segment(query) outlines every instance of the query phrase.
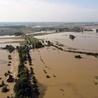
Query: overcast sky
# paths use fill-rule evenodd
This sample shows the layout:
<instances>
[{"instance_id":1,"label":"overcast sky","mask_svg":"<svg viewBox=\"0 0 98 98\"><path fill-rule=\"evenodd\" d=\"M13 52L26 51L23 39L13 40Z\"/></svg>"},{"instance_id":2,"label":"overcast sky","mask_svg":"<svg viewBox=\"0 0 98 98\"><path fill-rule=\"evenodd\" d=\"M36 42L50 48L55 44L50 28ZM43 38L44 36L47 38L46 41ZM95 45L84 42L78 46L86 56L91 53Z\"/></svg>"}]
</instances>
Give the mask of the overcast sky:
<instances>
[{"instance_id":1,"label":"overcast sky","mask_svg":"<svg viewBox=\"0 0 98 98\"><path fill-rule=\"evenodd\" d=\"M0 0L0 22L98 22L98 0Z\"/></svg>"}]
</instances>

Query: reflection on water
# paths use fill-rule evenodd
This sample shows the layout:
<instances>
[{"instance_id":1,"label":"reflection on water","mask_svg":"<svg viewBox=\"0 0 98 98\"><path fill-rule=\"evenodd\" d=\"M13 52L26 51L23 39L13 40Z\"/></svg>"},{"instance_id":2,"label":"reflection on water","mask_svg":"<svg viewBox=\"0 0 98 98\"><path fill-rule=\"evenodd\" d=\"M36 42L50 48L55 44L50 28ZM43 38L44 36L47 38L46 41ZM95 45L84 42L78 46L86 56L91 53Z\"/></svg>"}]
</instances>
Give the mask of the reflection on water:
<instances>
[{"instance_id":1,"label":"reflection on water","mask_svg":"<svg viewBox=\"0 0 98 98\"><path fill-rule=\"evenodd\" d=\"M77 33L75 32L63 32L65 33L52 34L40 36L34 36L37 38L49 40L55 43L55 42L59 41L59 43L61 43L65 45L65 48L75 48L79 50L88 51L98 52L98 43L97 45L98 39L98 33L92 32ZM69 39L69 36L70 34L75 36L76 38L73 40Z\"/></svg>"}]
</instances>

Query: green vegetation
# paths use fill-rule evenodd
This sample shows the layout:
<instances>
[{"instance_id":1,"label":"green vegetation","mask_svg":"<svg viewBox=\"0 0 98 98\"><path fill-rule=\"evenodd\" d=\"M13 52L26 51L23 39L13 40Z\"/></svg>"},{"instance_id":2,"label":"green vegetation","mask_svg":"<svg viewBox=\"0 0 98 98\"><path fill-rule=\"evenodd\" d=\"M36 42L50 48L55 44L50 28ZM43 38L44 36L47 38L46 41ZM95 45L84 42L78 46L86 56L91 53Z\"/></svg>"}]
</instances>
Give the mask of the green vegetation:
<instances>
[{"instance_id":1,"label":"green vegetation","mask_svg":"<svg viewBox=\"0 0 98 98\"><path fill-rule=\"evenodd\" d=\"M9 90L5 85L2 89L2 92L5 93L9 91Z\"/></svg>"},{"instance_id":2,"label":"green vegetation","mask_svg":"<svg viewBox=\"0 0 98 98\"><path fill-rule=\"evenodd\" d=\"M81 55L76 55L75 58L77 58L81 59L82 58Z\"/></svg>"},{"instance_id":3,"label":"green vegetation","mask_svg":"<svg viewBox=\"0 0 98 98\"><path fill-rule=\"evenodd\" d=\"M86 55L98 57L98 53L86 52L78 51L66 50L64 51L69 52L82 54L86 54Z\"/></svg>"},{"instance_id":4,"label":"green vegetation","mask_svg":"<svg viewBox=\"0 0 98 98\"><path fill-rule=\"evenodd\" d=\"M11 66L11 64L8 64L8 66Z\"/></svg>"},{"instance_id":5,"label":"green vegetation","mask_svg":"<svg viewBox=\"0 0 98 98\"><path fill-rule=\"evenodd\" d=\"M98 53L88 52L77 51L71 50L65 50L61 47L53 44L50 45L62 51L75 53L84 54L91 56L98 57Z\"/></svg>"},{"instance_id":6,"label":"green vegetation","mask_svg":"<svg viewBox=\"0 0 98 98\"><path fill-rule=\"evenodd\" d=\"M0 86L1 87L5 86L5 85L4 81L1 81Z\"/></svg>"},{"instance_id":7,"label":"green vegetation","mask_svg":"<svg viewBox=\"0 0 98 98\"><path fill-rule=\"evenodd\" d=\"M11 63L11 61L7 62L10 63Z\"/></svg>"},{"instance_id":8,"label":"green vegetation","mask_svg":"<svg viewBox=\"0 0 98 98\"><path fill-rule=\"evenodd\" d=\"M11 54L15 49L12 45L5 45L7 46L2 49L7 49ZM9 58L10 58L10 57L9 56Z\"/></svg>"},{"instance_id":9,"label":"green vegetation","mask_svg":"<svg viewBox=\"0 0 98 98\"><path fill-rule=\"evenodd\" d=\"M97 34L98 33L98 29L96 29Z\"/></svg>"},{"instance_id":10,"label":"green vegetation","mask_svg":"<svg viewBox=\"0 0 98 98\"><path fill-rule=\"evenodd\" d=\"M20 63L21 64L25 63L25 61L29 61L29 65L32 65L32 61L31 57L29 53L30 48L29 47L25 45L24 47L20 47L18 50L19 53Z\"/></svg>"},{"instance_id":11,"label":"green vegetation","mask_svg":"<svg viewBox=\"0 0 98 98\"><path fill-rule=\"evenodd\" d=\"M11 55L8 55L8 59L11 60L12 60L12 59ZM9 61L8 64L8 66L11 66L11 61Z\"/></svg>"},{"instance_id":12,"label":"green vegetation","mask_svg":"<svg viewBox=\"0 0 98 98\"><path fill-rule=\"evenodd\" d=\"M8 95L7 98L10 98Z\"/></svg>"},{"instance_id":13,"label":"green vegetation","mask_svg":"<svg viewBox=\"0 0 98 98\"><path fill-rule=\"evenodd\" d=\"M33 28L33 31L36 32L46 31L46 32L42 34L48 34L47 33L47 31L53 31L55 32L53 33L64 32L83 32L83 28L79 26L71 27L67 26L63 27L59 26L54 26L56 27L43 27L37 28ZM37 35L39 34L34 34ZM41 33L39 33L41 34L43 33Z\"/></svg>"},{"instance_id":14,"label":"green vegetation","mask_svg":"<svg viewBox=\"0 0 98 98\"><path fill-rule=\"evenodd\" d=\"M6 77L12 73L8 70L8 72L5 72L4 75Z\"/></svg>"},{"instance_id":15,"label":"green vegetation","mask_svg":"<svg viewBox=\"0 0 98 98\"><path fill-rule=\"evenodd\" d=\"M4 74L5 78L6 77L9 75L6 71Z\"/></svg>"},{"instance_id":16,"label":"green vegetation","mask_svg":"<svg viewBox=\"0 0 98 98\"><path fill-rule=\"evenodd\" d=\"M75 39L75 36L73 35L69 35L69 38L73 40Z\"/></svg>"},{"instance_id":17,"label":"green vegetation","mask_svg":"<svg viewBox=\"0 0 98 98\"><path fill-rule=\"evenodd\" d=\"M27 44L32 45L33 50L35 48L40 48L44 47L44 46L39 39L35 38L34 37L30 35L25 35L23 32L23 35L25 39L27 42Z\"/></svg>"},{"instance_id":18,"label":"green vegetation","mask_svg":"<svg viewBox=\"0 0 98 98\"><path fill-rule=\"evenodd\" d=\"M40 48L44 47L41 42L42 41L40 41L36 38L33 37L29 35L28 37L27 35L27 37L29 41L31 46L32 44L33 48Z\"/></svg>"},{"instance_id":19,"label":"green vegetation","mask_svg":"<svg viewBox=\"0 0 98 98\"><path fill-rule=\"evenodd\" d=\"M50 76L48 75L46 75L46 78L50 78Z\"/></svg>"},{"instance_id":20,"label":"green vegetation","mask_svg":"<svg viewBox=\"0 0 98 98\"><path fill-rule=\"evenodd\" d=\"M65 51L60 47L58 46L53 44L52 46L62 51Z\"/></svg>"},{"instance_id":21,"label":"green vegetation","mask_svg":"<svg viewBox=\"0 0 98 98\"><path fill-rule=\"evenodd\" d=\"M8 59L12 59L10 54L9 56L8 54Z\"/></svg>"},{"instance_id":22,"label":"green vegetation","mask_svg":"<svg viewBox=\"0 0 98 98\"><path fill-rule=\"evenodd\" d=\"M47 45L48 46L52 46L54 44L52 42L48 41L46 41Z\"/></svg>"},{"instance_id":23,"label":"green vegetation","mask_svg":"<svg viewBox=\"0 0 98 98\"><path fill-rule=\"evenodd\" d=\"M17 75L19 78L16 83L14 87L15 97L16 98L31 98L31 84L29 80L29 72L25 65L24 64L25 60L26 62L27 56L28 51L29 53L28 47L20 47L18 50L19 53L20 63L18 67L18 75Z\"/></svg>"},{"instance_id":24,"label":"green vegetation","mask_svg":"<svg viewBox=\"0 0 98 98\"><path fill-rule=\"evenodd\" d=\"M25 66L25 62L28 61L31 66L32 63L31 57L29 53L30 48L26 45L22 47L21 46L19 47L18 48L19 57L20 63L18 67L18 76L17 74L18 79L14 87L15 97L16 98L32 98L32 92L36 94L37 96L39 93L37 88L39 87L35 86L37 87L34 86L37 82L37 79L35 78L32 80L34 84L34 85L32 85L30 80L31 78L29 77L34 75L34 72L32 67L30 67L30 70L27 70L29 69Z\"/></svg>"},{"instance_id":25,"label":"green vegetation","mask_svg":"<svg viewBox=\"0 0 98 98\"><path fill-rule=\"evenodd\" d=\"M16 31L15 36L21 36L23 34L21 32L17 32Z\"/></svg>"}]
</instances>

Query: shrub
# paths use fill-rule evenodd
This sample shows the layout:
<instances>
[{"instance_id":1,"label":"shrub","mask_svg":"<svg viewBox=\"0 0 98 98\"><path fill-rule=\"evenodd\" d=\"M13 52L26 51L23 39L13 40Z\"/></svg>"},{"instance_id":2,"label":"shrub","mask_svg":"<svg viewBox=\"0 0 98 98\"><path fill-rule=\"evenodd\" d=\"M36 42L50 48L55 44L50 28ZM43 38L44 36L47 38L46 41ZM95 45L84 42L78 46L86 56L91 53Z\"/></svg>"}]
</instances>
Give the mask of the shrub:
<instances>
[{"instance_id":1,"label":"shrub","mask_svg":"<svg viewBox=\"0 0 98 98\"><path fill-rule=\"evenodd\" d=\"M10 98L8 95L7 98Z\"/></svg>"},{"instance_id":2,"label":"shrub","mask_svg":"<svg viewBox=\"0 0 98 98\"><path fill-rule=\"evenodd\" d=\"M47 74L46 78L50 78L49 74L48 76Z\"/></svg>"},{"instance_id":3,"label":"shrub","mask_svg":"<svg viewBox=\"0 0 98 98\"><path fill-rule=\"evenodd\" d=\"M7 62L10 63L11 63L11 61Z\"/></svg>"},{"instance_id":4,"label":"shrub","mask_svg":"<svg viewBox=\"0 0 98 98\"><path fill-rule=\"evenodd\" d=\"M8 64L8 66L11 66L11 64Z\"/></svg>"},{"instance_id":5,"label":"shrub","mask_svg":"<svg viewBox=\"0 0 98 98\"><path fill-rule=\"evenodd\" d=\"M6 86L2 88L2 92L4 92L4 93L9 91L9 90Z\"/></svg>"},{"instance_id":6,"label":"shrub","mask_svg":"<svg viewBox=\"0 0 98 98\"><path fill-rule=\"evenodd\" d=\"M75 58L81 58L79 59L83 58L79 55L76 55Z\"/></svg>"}]
</instances>

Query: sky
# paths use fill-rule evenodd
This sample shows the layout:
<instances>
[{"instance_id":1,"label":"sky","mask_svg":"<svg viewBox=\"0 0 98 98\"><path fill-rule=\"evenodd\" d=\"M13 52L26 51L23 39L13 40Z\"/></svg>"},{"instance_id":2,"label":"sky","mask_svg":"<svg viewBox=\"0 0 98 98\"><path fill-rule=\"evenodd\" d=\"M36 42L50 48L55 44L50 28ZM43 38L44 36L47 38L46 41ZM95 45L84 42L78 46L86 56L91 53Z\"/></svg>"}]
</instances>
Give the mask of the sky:
<instances>
[{"instance_id":1,"label":"sky","mask_svg":"<svg viewBox=\"0 0 98 98\"><path fill-rule=\"evenodd\" d=\"M98 22L98 0L0 0L0 22Z\"/></svg>"}]
</instances>

